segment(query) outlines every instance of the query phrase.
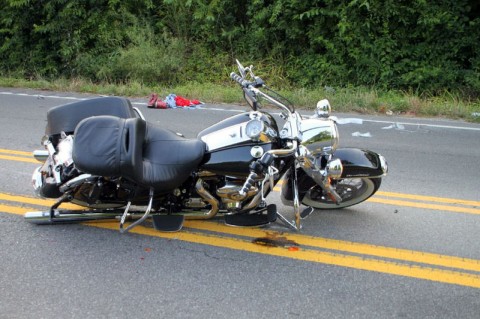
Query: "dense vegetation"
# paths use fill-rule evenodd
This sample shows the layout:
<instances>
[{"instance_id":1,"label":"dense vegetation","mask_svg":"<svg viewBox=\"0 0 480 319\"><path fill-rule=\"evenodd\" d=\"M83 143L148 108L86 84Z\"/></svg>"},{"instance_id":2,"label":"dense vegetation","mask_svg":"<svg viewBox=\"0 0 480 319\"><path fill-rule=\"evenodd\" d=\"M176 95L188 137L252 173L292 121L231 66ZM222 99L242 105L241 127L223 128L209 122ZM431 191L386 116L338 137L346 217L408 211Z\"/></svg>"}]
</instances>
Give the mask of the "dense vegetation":
<instances>
[{"instance_id":1,"label":"dense vegetation","mask_svg":"<svg viewBox=\"0 0 480 319\"><path fill-rule=\"evenodd\" d=\"M278 86L309 87L333 87L364 86L389 90L393 89L432 94L448 92L461 92L462 96L477 98L480 94L480 3L476 0L441 0L437 1L415 0L351 0L345 1L323 0L255 0L249 1L227 0L80 0L0 0L0 72L5 76L29 78L82 78L97 82L124 83L130 81L171 85L195 81L222 83L233 68L234 58L254 64Z\"/></svg>"}]
</instances>

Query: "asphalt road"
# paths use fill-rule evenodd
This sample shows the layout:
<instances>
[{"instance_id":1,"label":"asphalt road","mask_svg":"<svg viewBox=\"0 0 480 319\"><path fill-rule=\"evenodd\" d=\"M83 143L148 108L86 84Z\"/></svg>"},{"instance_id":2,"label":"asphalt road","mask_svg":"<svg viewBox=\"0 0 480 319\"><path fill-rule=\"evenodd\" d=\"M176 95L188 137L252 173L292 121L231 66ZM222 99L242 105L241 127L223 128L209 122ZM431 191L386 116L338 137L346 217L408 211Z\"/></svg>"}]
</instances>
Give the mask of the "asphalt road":
<instances>
[{"instance_id":1,"label":"asphalt road","mask_svg":"<svg viewBox=\"0 0 480 319\"><path fill-rule=\"evenodd\" d=\"M225 227L220 220L187 223L181 232L172 234L153 232L149 227L140 227L134 233L120 234L113 223L38 226L24 222L22 215L26 211L47 209L49 202L33 197L30 178L36 165L28 153L39 148L46 122L46 111L53 106L93 96L65 93L0 88L0 318L347 318L480 318L480 312L480 126L459 121L345 114L335 114L339 119L351 123L339 125L340 145L371 149L385 156L389 164L389 174L383 181L379 193L366 202L350 208L336 211L316 211L305 221L303 230L298 234L276 223L265 229L248 229ZM147 110L146 99L132 100L150 121L192 137L200 130L246 108L242 106L208 105L196 110ZM291 240L295 246L265 247L254 242L266 236ZM292 209L280 205L277 191L270 198L288 217ZM370 137L356 137L356 132Z\"/></svg>"}]
</instances>

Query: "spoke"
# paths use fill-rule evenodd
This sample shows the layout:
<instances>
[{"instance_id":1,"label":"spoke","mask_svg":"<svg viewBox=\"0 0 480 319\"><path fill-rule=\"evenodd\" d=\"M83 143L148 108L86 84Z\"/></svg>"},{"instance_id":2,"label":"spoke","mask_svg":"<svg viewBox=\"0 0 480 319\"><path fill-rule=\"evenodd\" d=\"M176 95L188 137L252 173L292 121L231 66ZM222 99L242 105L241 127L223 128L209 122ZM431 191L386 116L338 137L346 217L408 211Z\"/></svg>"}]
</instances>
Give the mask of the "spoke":
<instances>
[{"instance_id":1,"label":"spoke","mask_svg":"<svg viewBox=\"0 0 480 319\"><path fill-rule=\"evenodd\" d=\"M335 187L337 193L341 196L344 201L357 197L362 194L365 190L365 184L362 179L344 179L339 181L338 181ZM323 191L318 187L314 187L311 191L311 197L315 198L319 201L327 203L333 203L331 199L323 194Z\"/></svg>"}]
</instances>

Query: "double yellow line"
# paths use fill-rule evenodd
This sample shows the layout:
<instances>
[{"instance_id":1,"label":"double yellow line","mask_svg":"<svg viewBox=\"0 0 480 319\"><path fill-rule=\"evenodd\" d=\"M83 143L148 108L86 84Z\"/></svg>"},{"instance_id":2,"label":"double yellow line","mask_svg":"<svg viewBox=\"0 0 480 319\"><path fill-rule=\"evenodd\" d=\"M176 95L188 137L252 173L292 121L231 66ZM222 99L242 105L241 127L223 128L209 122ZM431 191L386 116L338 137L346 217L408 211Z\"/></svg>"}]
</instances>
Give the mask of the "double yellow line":
<instances>
[{"instance_id":1,"label":"double yellow line","mask_svg":"<svg viewBox=\"0 0 480 319\"><path fill-rule=\"evenodd\" d=\"M417 195L391 192L377 191L374 197L369 198L367 202L406 207L410 207L423 209L436 210L447 212L463 213L470 214L480 215L480 201L467 200L447 198L428 196ZM281 187L277 186L273 189L276 191L280 191ZM282 180L278 183L281 184Z\"/></svg>"},{"instance_id":2,"label":"double yellow line","mask_svg":"<svg viewBox=\"0 0 480 319\"><path fill-rule=\"evenodd\" d=\"M38 161L33 158L32 152L19 151L4 149L0 149L0 159L16 161L23 162L40 164Z\"/></svg>"},{"instance_id":3,"label":"double yellow line","mask_svg":"<svg viewBox=\"0 0 480 319\"><path fill-rule=\"evenodd\" d=\"M139 226L131 230L132 233L168 239L173 239L212 246L298 260L377 272L471 287L480 288L480 260L471 259L374 245L304 235L257 229L228 227L216 221L186 221L182 231L175 233L162 233L145 226ZM369 202L382 204L468 214L480 215L480 201L474 201L386 192L379 191ZM43 209L53 204L54 200L43 200L35 198L4 193L0 193L0 212L22 215L28 211ZM37 163L28 152L0 149L0 159ZM118 229L118 222L89 222L83 224L95 227L114 230ZM79 209L76 205L66 204L61 208L70 209Z\"/></svg>"},{"instance_id":4,"label":"double yellow line","mask_svg":"<svg viewBox=\"0 0 480 319\"><path fill-rule=\"evenodd\" d=\"M480 208L480 201L474 201L457 199L426 196L396 193L394 192L386 192L378 191L375 196L369 199L369 202L408 207L419 208L451 212L471 214L480 215ZM401 200L390 198L400 198ZM441 203L439 204L431 204L434 203Z\"/></svg>"},{"instance_id":5,"label":"double yellow line","mask_svg":"<svg viewBox=\"0 0 480 319\"><path fill-rule=\"evenodd\" d=\"M237 228L225 226L218 221L186 221L182 231L174 233L165 233L159 232L148 226L139 226L131 230L131 233L173 240L177 240L218 247L291 259L383 273L471 287L480 288L480 260L388 247L311 236L294 233L289 233L249 228ZM0 193L0 201L11 203L0 204L0 212L23 215L26 211L36 210L23 205L41 206L43 210L53 202L29 197ZM83 224L95 227L114 230L118 230L118 222L89 222ZM70 209L76 208L71 204Z\"/></svg>"}]
</instances>

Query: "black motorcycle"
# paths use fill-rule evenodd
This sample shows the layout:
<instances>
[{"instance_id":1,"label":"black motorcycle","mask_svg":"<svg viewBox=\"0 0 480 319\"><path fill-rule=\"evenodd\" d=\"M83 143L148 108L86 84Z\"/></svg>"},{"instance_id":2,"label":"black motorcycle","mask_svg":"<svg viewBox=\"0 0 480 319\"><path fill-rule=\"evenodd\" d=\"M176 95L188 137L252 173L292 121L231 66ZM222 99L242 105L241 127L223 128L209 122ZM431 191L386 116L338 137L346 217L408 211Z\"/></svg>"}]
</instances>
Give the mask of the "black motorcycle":
<instances>
[{"instance_id":1,"label":"black motorcycle","mask_svg":"<svg viewBox=\"0 0 480 319\"><path fill-rule=\"evenodd\" d=\"M209 219L222 214L226 224L238 226L260 226L279 220L295 230L301 230L301 220L317 209L339 209L363 202L378 190L382 177L388 172L385 157L371 151L354 148L338 148L339 137L334 117L330 117L331 107L327 100L319 100L314 116L307 118L302 117L290 102L266 86L263 80L252 72L253 66L245 68L237 61L239 74L233 73L229 76L240 85L251 111L233 116L201 131L195 139L187 139L180 134L147 122L140 111L132 106L128 99L117 97L97 98L54 107L48 111L46 133L42 143L46 150L34 151L34 157L44 164L33 173L33 186L38 196L59 199L48 211L26 213L25 220L38 224L49 224L118 218L120 231L125 232L148 219L161 231L176 231L181 229L185 219ZM283 204L293 206L294 220L290 220L277 211L276 205L266 203L266 198L280 181L282 187L281 196ZM85 207L86 210L59 210L60 205L68 202ZM281 113L277 118L262 109L265 104L279 108Z\"/></svg>"}]
</instances>

